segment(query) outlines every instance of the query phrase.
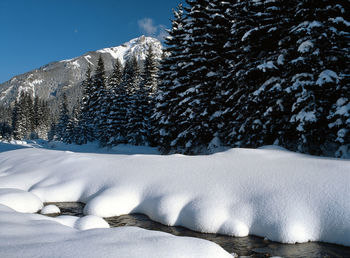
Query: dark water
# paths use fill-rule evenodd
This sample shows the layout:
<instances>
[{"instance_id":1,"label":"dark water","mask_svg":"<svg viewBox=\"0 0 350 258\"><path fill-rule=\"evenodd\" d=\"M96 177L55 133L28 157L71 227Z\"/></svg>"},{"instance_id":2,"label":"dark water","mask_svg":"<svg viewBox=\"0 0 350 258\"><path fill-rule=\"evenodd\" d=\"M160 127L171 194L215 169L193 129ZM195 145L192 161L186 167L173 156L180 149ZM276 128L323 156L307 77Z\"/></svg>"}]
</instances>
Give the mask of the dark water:
<instances>
[{"instance_id":1,"label":"dark water","mask_svg":"<svg viewBox=\"0 0 350 258\"><path fill-rule=\"evenodd\" d=\"M289 244L283 244L266 240L260 237L252 236L238 238L215 234L207 234L195 232L183 227L169 227L153 221L146 216L141 214L132 214L115 217L105 218L111 227L130 226L135 226L146 229L166 232L178 236L185 236L201 238L215 242L221 246L230 253L235 253L241 256L264 257L276 256L289 257L339 257L350 258L350 248L337 245L315 242L291 245ZM61 215L66 215L83 216L83 212L84 204L80 203L52 203L59 207L61 211Z\"/></svg>"}]
</instances>

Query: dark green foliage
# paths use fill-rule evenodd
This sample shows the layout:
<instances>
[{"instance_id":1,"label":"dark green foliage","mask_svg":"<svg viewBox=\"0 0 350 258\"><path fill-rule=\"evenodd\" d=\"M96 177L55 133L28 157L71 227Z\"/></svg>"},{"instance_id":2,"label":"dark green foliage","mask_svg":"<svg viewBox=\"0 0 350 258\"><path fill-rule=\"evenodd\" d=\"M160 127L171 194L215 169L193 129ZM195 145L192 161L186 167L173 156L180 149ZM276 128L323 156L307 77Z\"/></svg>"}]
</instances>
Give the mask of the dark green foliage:
<instances>
[{"instance_id":1,"label":"dark green foliage","mask_svg":"<svg viewBox=\"0 0 350 258\"><path fill-rule=\"evenodd\" d=\"M168 54L161 64L160 82L155 113L159 135L159 142L164 152L197 153L202 150L210 151L214 147L223 143L230 146L253 147L270 144L278 144L293 150L314 154L333 155L345 157L349 150L349 112L350 108L349 101L349 23L345 17L349 17L349 5L343 1L324 0L316 2L311 0L295 1L222 1L188 0L184 13L181 8L176 12L169 38L166 41Z\"/></svg>"},{"instance_id":2,"label":"dark green foliage","mask_svg":"<svg viewBox=\"0 0 350 258\"><path fill-rule=\"evenodd\" d=\"M149 145L156 146L156 122L153 117L153 113L155 105L156 93L158 89L159 62L154 53L153 47L151 45L148 50L142 75L142 78L139 95L140 94L141 107L140 112L145 124L144 128L147 132L146 136L146 140L145 144Z\"/></svg>"},{"instance_id":3,"label":"dark green foliage","mask_svg":"<svg viewBox=\"0 0 350 258\"><path fill-rule=\"evenodd\" d=\"M92 103L91 104L92 86L91 67L89 66L87 72L86 70L85 78L82 84L83 94L80 106L79 119L78 125L76 131L75 143L80 144L85 144L88 142L93 140L93 118L94 118L91 107Z\"/></svg>"},{"instance_id":4,"label":"dark green foliage","mask_svg":"<svg viewBox=\"0 0 350 258\"><path fill-rule=\"evenodd\" d=\"M107 93L106 84L106 78L104 65L102 57L100 55L95 72L92 78L92 89L90 97L90 109L89 111L92 115L92 124L93 134L94 138L100 141L101 145L105 145L107 141L106 135L104 135L105 130L106 130L108 114L109 114L109 107L106 102Z\"/></svg>"},{"instance_id":5,"label":"dark green foliage","mask_svg":"<svg viewBox=\"0 0 350 258\"><path fill-rule=\"evenodd\" d=\"M10 113L12 112L10 108L2 106L0 106L0 115L1 113L0 120L0 139L4 139L8 140L11 139L12 132L11 119L12 114Z\"/></svg>"},{"instance_id":6,"label":"dark green foliage","mask_svg":"<svg viewBox=\"0 0 350 258\"><path fill-rule=\"evenodd\" d=\"M34 128L34 116L33 101L30 95L24 92L22 92L20 96L18 101L16 100L13 110L12 123L13 138L18 140L25 139L29 139L35 135Z\"/></svg>"},{"instance_id":7,"label":"dark green foliage","mask_svg":"<svg viewBox=\"0 0 350 258\"><path fill-rule=\"evenodd\" d=\"M122 82L124 70L122 65L119 59L117 59L113 72L109 80L108 87L109 89L107 102L110 107L110 111L108 117L107 124L107 128L105 132L107 141L107 145L117 145L122 143L126 143L126 131L125 127L127 122L127 116L126 118L127 110L127 98L128 98L126 86Z\"/></svg>"},{"instance_id":8,"label":"dark green foliage","mask_svg":"<svg viewBox=\"0 0 350 258\"><path fill-rule=\"evenodd\" d=\"M62 141L66 143L70 143L70 136L67 130L70 119L69 115L67 99L65 92L63 95L61 104L60 109L60 115L58 123L56 127L55 126L56 137L55 139L59 141Z\"/></svg>"},{"instance_id":9,"label":"dark green foliage","mask_svg":"<svg viewBox=\"0 0 350 258\"><path fill-rule=\"evenodd\" d=\"M186 74L186 70L183 69L188 61L187 56L181 53L185 52L186 47L184 43L186 36L184 28L185 19L182 5L179 5L177 9L173 11L175 17L172 22L172 29L168 31L169 35L165 40L166 47L164 58L161 60L160 67L158 91L156 95L156 101L155 112L153 116L156 126L155 130L156 140L161 150L166 153L170 151L173 138L177 131L181 131L185 128L182 123L177 123L177 117L174 112L183 111L183 106L179 106L177 102L178 96L185 88L185 87L182 81Z\"/></svg>"}]
</instances>

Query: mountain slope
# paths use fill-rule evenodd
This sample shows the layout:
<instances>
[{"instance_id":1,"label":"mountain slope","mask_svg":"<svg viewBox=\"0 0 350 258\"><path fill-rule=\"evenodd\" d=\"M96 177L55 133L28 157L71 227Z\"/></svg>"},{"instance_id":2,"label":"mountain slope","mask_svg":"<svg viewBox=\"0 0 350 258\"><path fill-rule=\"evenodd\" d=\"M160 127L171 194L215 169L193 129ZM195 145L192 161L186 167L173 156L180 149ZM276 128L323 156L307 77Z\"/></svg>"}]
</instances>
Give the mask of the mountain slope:
<instances>
[{"instance_id":1,"label":"mountain slope","mask_svg":"<svg viewBox=\"0 0 350 258\"><path fill-rule=\"evenodd\" d=\"M161 58L162 52L162 45L157 39L149 37L142 36L134 39L119 46L89 52L81 56L71 59L51 63L27 73L16 76L10 80L0 85L0 104L5 105L11 104L22 91L30 92L33 96L37 96L46 100L53 100L60 96L62 92L68 90L71 92L77 90L78 86L84 78L85 73L89 65L94 69L100 54L104 60L106 72L111 71L118 57L123 64L129 57L135 54L139 61L145 60L146 55L148 48L152 45L158 58Z\"/></svg>"}]
</instances>

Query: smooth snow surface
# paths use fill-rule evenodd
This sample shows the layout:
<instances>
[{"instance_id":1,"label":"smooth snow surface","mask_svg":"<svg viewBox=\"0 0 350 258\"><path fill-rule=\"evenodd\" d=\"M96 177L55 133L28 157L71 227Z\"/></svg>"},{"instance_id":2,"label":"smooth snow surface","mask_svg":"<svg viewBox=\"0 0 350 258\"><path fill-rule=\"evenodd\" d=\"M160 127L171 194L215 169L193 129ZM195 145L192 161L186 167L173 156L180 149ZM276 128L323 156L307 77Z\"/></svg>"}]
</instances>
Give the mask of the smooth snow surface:
<instances>
[{"instance_id":1,"label":"smooth snow surface","mask_svg":"<svg viewBox=\"0 0 350 258\"><path fill-rule=\"evenodd\" d=\"M30 213L34 213L41 209L43 205L40 199L35 195L33 193L17 189L14 189L0 188L0 204L5 205L17 211L17 212ZM0 171L2 167L3 166L0 166ZM0 180L1 182L1 178L0 176Z\"/></svg>"},{"instance_id":2,"label":"smooth snow surface","mask_svg":"<svg viewBox=\"0 0 350 258\"><path fill-rule=\"evenodd\" d=\"M133 227L123 227L108 229L94 229L82 231L56 223L54 218L50 218L36 214L28 214L18 213L5 206L0 205L0 257L12 258L13 257L20 258L33 257L70 257L74 258L81 257L87 258L92 257L114 258L129 257L146 258L179 257L228 258L232 256L226 252L219 246L209 241L199 239L184 237L176 237L166 233L151 231ZM65 216L67 223L78 219L75 217L69 216Z\"/></svg>"},{"instance_id":3,"label":"smooth snow surface","mask_svg":"<svg viewBox=\"0 0 350 258\"><path fill-rule=\"evenodd\" d=\"M161 155L118 155L68 152L33 148L24 148L0 153L0 188L13 188L28 191L36 195L44 202L80 201L86 203L84 213L101 217L114 216L129 213L144 213L154 220L167 225L181 225L196 231L218 233L237 236L252 234L287 243L314 241L322 241L346 245L350 246L350 161L324 158L319 158L278 149L233 149L207 156Z\"/></svg>"},{"instance_id":4,"label":"smooth snow surface","mask_svg":"<svg viewBox=\"0 0 350 258\"><path fill-rule=\"evenodd\" d=\"M40 212L40 213L45 215L48 214L58 214L60 213L60 209L55 205L48 205L44 207Z\"/></svg>"}]
</instances>

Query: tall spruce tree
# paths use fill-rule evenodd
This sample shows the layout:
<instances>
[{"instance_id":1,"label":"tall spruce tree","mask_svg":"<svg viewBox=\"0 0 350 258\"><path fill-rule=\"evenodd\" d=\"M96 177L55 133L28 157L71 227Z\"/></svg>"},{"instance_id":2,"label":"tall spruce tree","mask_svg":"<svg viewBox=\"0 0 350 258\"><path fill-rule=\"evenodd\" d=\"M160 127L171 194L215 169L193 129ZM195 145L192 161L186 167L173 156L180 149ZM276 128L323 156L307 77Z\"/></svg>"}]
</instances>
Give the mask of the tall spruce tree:
<instances>
[{"instance_id":1,"label":"tall spruce tree","mask_svg":"<svg viewBox=\"0 0 350 258\"><path fill-rule=\"evenodd\" d=\"M17 140L20 138L19 125L19 120L21 111L20 108L18 100L16 98L13 109L12 110L12 130L13 138Z\"/></svg>"},{"instance_id":2,"label":"tall spruce tree","mask_svg":"<svg viewBox=\"0 0 350 258\"><path fill-rule=\"evenodd\" d=\"M170 69L163 65L161 76L161 84L168 82L167 90L162 84L159 100L168 102L167 104L157 103L156 117L161 123L173 121L178 123L176 128L161 128L161 141L168 142L171 150L191 153L201 150L206 150L208 145L215 145L220 144L218 127L223 125L217 121L221 114L222 102L220 97L221 91L221 77L225 73L223 57L225 53L224 48L227 41L223 38L230 26L230 21L223 15L217 14L221 10L226 10L229 5L213 1L187 1L186 13L185 17L176 13L171 36L173 32L177 37L171 38L170 45L169 51L171 51L168 61L178 58L178 63L174 62ZM162 106L166 107L171 112L159 110ZM169 112L165 117L160 112ZM182 23L179 28L179 22Z\"/></svg>"},{"instance_id":3,"label":"tall spruce tree","mask_svg":"<svg viewBox=\"0 0 350 258\"><path fill-rule=\"evenodd\" d=\"M62 97L60 108L60 114L58 123L56 127L55 128L56 134L56 138L59 142L60 141L67 143L70 143L70 139L69 135L67 131L69 120L70 120L68 108L67 97L65 93L64 93Z\"/></svg>"},{"instance_id":4,"label":"tall spruce tree","mask_svg":"<svg viewBox=\"0 0 350 258\"><path fill-rule=\"evenodd\" d=\"M165 55L160 64L160 67L158 91L156 95L156 103L154 117L153 115L156 125L155 131L157 139L155 139L158 143L162 152L167 153L173 150L172 144L178 133L184 130L185 126L183 123L178 123L178 116L175 114L185 110L184 106L178 105L179 103L178 99L181 92L185 91L185 86L182 81L186 78L186 67L188 62L190 62L186 53L186 46L185 41L188 36L184 27L186 18L183 7L180 3L176 10L173 10L174 18L172 21L172 29L168 31L169 36L165 38L166 49L164 51Z\"/></svg>"},{"instance_id":5,"label":"tall spruce tree","mask_svg":"<svg viewBox=\"0 0 350 258\"><path fill-rule=\"evenodd\" d=\"M143 145L147 143L147 138L148 130L147 125L144 120L142 110L144 110L144 99L146 95L144 92L144 88L141 83L141 70L136 57L134 54L127 62L125 66L123 78L123 83L127 90L127 103L128 107L126 115L127 121L125 127L127 143L134 145Z\"/></svg>"},{"instance_id":6,"label":"tall spruce tree","mask_svg":"<svg viewBox=\"0 0 350 258\"><path fill-rule=\"evenodd\" d=\"M0 105L0 114L2 114L2 116L0 118L0 139L4 139L9 140L11 139L12 132L11 121L12 113L12 109L9 107L4 106Z\"/></svg>"},{"instance_id":7,"label":"tall spruce tree","mask_svg":"<svg viewBox=\"0 0 350 258\"><path fill-rule=\"evenodd\" d=\"M126 143L126 133L125 128L127 121L126 115L128 106L127 105L127 100L128 98L126 86L123 82L123 66L118 58L114 67L113 72L109 80L108 86L109 90L109 100L110 110L109 115L107 121L106 138L108 138L107 145L117 145L122 143Z\"/></svg>"},{"instance_id":8,"label":"tall spruce tree","mask_svg":"<svg viewBox=\"0 0 350 258\"><path fill-rule=\"evenodd\" d=\"M29 139L34 131L34 115L33 102L31 97L29 94L22 91L19 97L19 100L15 102L15 106L13 111L12 124L13 134L14 138L19 140L24 139Z\"/></svg>"},{"instance_id":9,"label":"tall spruce tree","mask_svg":"<svg viewBox=\"0 0 350 258\"><path fill-rule=\"evenodd\" d=\"M109 110L109 107L106 102L106 96L107 98L106 90L107 92L106 85L106 79L104 63L101 55L98 60L97 66L94 74L92 78L92 90L90 100L90 111L93 117L93 130L94 138L99 141L100 145L105 145L108 141L107 137L104 133L107 127L107 122Z\"/></svg>"},{"instance_id":10,"label":"tall spruce tree","mask_svg":"<svg viewBox=\"0 0 350 258\"><path fill-rule=\"evenodd\" d=\"M79 119L77 130L77 136L75 139L75 143L80 144L85 144L90 141L94 141L93 134L93 118L94 118L92 110L92 103L91 98L93 89L93 85L91 73L91 67L89 66L85 74L85 78L82 83L83 93L82 97L80 110L79 115Z\"/></svg>"},{"instance_id":11,"label":"tall spruce tree","mask_svg":"<svg viewBox=\"0 0 350 258\"><path fill-rule=\"evenodd\" d=\"M153 47L151 45L148 50L147 53L144 66L144 70L142 74L142 78L139 95L141 93L141 102L142 110L141 110L147 132L148 132L147 139L148 144L153 146L157 143L155 134L156 127L155 122L153 118L153 114L155 105L155 101L156 93L158 89L159 63L157 57L155 56Z\"/></svg>"},{"instance_id":12,"label":"tall spruce tree","mask_svg":"<svg viewBox=\"0 0 350 258\"><path fill-rule=\"evenodd\" d=\"M295 9L295 24L290 27L290 39L287 57L290 61L286 69L291 72L287 78L294 85L288 89L294 97L293 101L291 122L295 129L298 136L296 144L296 150L303 152L314 154L325 154L330 155L334 151L332 146L337 137L338 132L336 130L337 126L332 126L335 121L328 120L337 117L332 114L332 109L341 103L345 91L349 92L349 80L343 76L349 69L349 46L347 38L349 37L350 28L343 23L347 22L342 18L349 14L349 9L343 1L331 1L323 0L318 2L305 0L306 1L299 1ZM338 146L345 144L336 141ZM337 128L342 129L344 125Z\"/></svg>"},{"instance_id":13,"label":"tall spruce tree","mask_svg":"<svg viewBox=\"0 0 350 258\"><path fill-rule=\"evenodd\" d=\"M80 104L81 103L77 102L77 105L73 107L72 113L69 118L69 120L67 124L66 133L66 137L65 142L70 144L77 141L77 138L81 136L79 136L80 130L78 129L79 115L80 108Z\"/></svg>"}]
</instances>

